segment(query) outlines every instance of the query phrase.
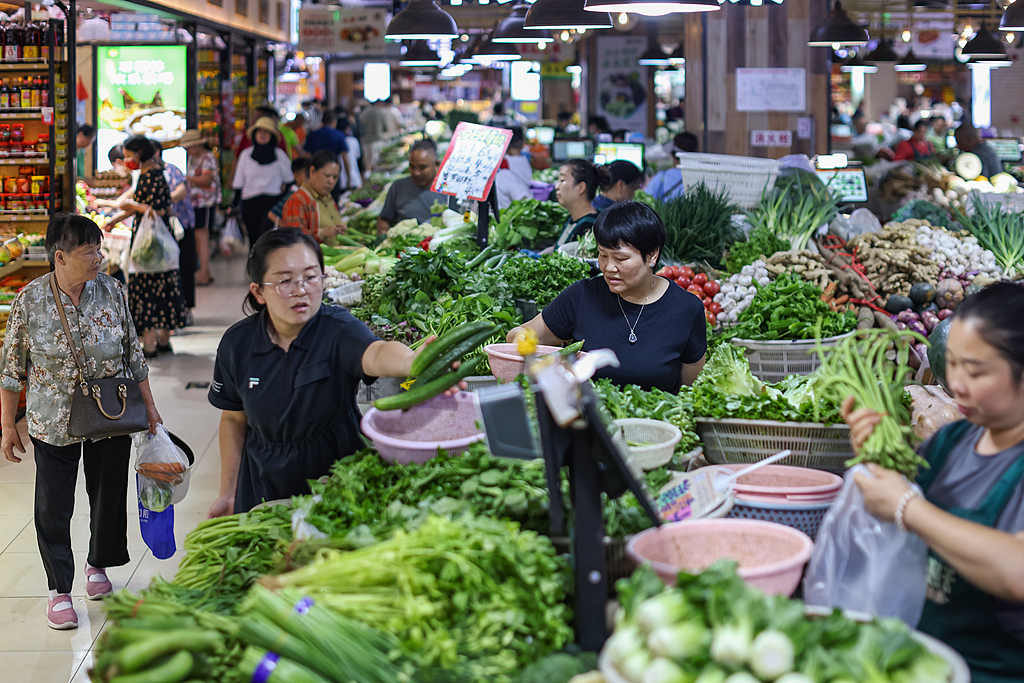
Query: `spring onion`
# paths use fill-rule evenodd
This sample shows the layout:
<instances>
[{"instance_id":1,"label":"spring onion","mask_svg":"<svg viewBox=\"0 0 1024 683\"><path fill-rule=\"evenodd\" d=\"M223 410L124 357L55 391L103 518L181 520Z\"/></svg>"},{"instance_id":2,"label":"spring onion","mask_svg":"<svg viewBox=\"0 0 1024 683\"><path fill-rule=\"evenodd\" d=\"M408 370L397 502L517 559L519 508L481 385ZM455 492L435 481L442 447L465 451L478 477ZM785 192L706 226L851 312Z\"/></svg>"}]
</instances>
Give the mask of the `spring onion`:
<instances>
[{"instance_id":1,"label":"spring onion","mask_svg":"<svg viewBox=\"0 0 1024 683\"><path fill-rule=\"evenodd\" d=\"M972 193L973 212L969 215L956 209L956 217L963 227L975 237L980 245L994 254L996 261L1006 274L1011 277L1024 265L1024 212L1014 212L1004 209L1000 204L983 201L977 194Z\"/></svg>"}]
</instances>

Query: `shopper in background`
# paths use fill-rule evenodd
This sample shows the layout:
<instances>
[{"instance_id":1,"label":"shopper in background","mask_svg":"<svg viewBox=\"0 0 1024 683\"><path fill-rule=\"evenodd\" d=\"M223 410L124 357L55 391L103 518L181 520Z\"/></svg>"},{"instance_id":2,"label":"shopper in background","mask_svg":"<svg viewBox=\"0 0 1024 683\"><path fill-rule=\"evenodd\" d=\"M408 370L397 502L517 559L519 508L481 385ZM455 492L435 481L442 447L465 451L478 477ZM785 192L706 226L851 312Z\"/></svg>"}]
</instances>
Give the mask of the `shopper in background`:
<instances>
[{"instance_id":1,"label":"shopper in background","mask_svg":"<svg viewBox=\"0 0 1024 683\"><path fill-rule=\"evenodd\" d=\"M284 206L294 193L308 181L308 173L311 162L311 157L305 156L292 161L291 168L294 177L294 181L288 187L282 197L269 213L269 217L271 221L276 227L280 227L280 222L284 212Z\"/></svg>"},{"instance_id":2,"label":"shopper in background","mask_svg":"<svg viewBox=\"0 0 1024 683\"><path fill-rule=\"evenodd\" d=\"M1015 683L1024 680L1024 287L1004 281L993 285L965 300L955 313L946 344L946 383L965 419L945 426L918 449L930 466L919 471L916 481L925 495L918 494L901 474L869 464L869 473L855 476L868 511L883 522L894 522L919 536L930 548L927 599L918 629L948 644L967 660L974 683ZM851 429L851 444L859 452L881 418L876 412L857 408L852 396L843 404L843 414Z\"/></svg>"},{"instance_id":3,"label":"shopper in background","mask_svg":"<svg viewBox=\"0 0 1024 683\"><path fill-rule=\"evenodd\" d=\"M322 243L332 243L335 236L343 232L342 220L337 205L331 195L331 191L337 184L340 167L335 156L327 150L321 150L313 155L309 169L308 180L292 195L284 206L279 227L298 229Z\"/></svg>"},{"instance_id":4,"label":"shopper in background","mask_svg":"<svg viewBox=\"0 0 1024 683\"><path fill-rule=\"evenodd\" d=\"M515 125L515 120L510 116L505 113L505 106L503 102L498 101L493 104L491 118L487 125L494 127L509 128Z\"/></svg>"},{"instance_id":5,"label":"shopper in background","mask_svg":"<svg viewBox=\"0 0 1024 683\"><path fill-rule=\"evenodd\" d=\"M705 313L701 301L655 273L666 236L664 225L653 209L639 202L626 202L609 207L599 215L593 229L598 246L600 276L573 284L564 291L536 317L508 333L507 341L512 343L524 328L535 331L541 344L556 344L563 340L585 340L583 351L608 348L616 352L620 367L600 369L595 377L605 377L622 386L634 384L648 390L654 387L676 394L682 385L691 385L703 368L707 349Z\"/></svg>"},{"instance_id":6,"label":"shopper in background","mask_svg":"<svg viewBox=\"0 0 1024 683\"><path fill-rule=\"evenodd\" d=\"M351 114L348 118L349 127L346 129L340 120L336 125L349 136L350 150L354 147L351 142L355 141L358 148L356 151L357 169L358 175L360 180L357 184L350 181L350 187L360 186L362 177L366 170L367 159L364 158L365 156L363 144L364 136L360 119L362 111L365 110L367 103L363 100L358 100L352 110ZM354 177L357 174L353 172L349 175Z\"/></svg>"},{"instance_id":7,"label":"shopper in background","mask_svg":"<svg viewBox=\"0 0 1024 683\"><path fill-rule=\"evenodd\" d=\"M336 123L336 128L346 135L346 143L348 150L345 154L348 160L347 168L348 178L346 184L348 191L361 187L362 183L361 159L362 155L361 145L358 136L353 132L351 120L346 117L343 122L340 118Z\"/></svg>"},{"instance_id":8,"label":"shopper in background","mask_svg":"<svg viewBox=\"0 0 1024 683\"><path fill-rule=\"evenodd\" d=\"M345 173L342 177L344 184L332 187L331 192L335 199L341 194L342 189L348 186L348 181L351 167L348 153L349 149L345 133L335 127L336 116L333 111L328 110L323 113L321 128L308 134L304 148L309 154L314 155L318 152L324 150L330 152L344 169Z\"/></svg>"},{"instance_id":9,"label":"shopper in background","mask_svg":"<svg viewBox=\"0 0 1024 683\"><path fill-rule=\"evenodd\" d=\"M158 273L136 273L130 264L128 277L130 309L137 329L142 332L143 347L146 358L154 358L160 353L171 352L170 331L185 326L187 316L177 266ZM130 216L135 215L135 234L147 211L152 210L154 216L166 229L170 230L167 222L172 212L171 192L163 173L163 167L157 156L157 144L140 135L135 135L128 139L123 146L127 164L138 166L141 171L132 200L122 207L123 213L110 219L114 223Z\"/></svg>"},{"instance_id":10,"label":"shopper in background","mask_svg":"<svg viewBox=\"0 0 1024 683\"><path fill-rule=\"evenodd\" d=\"M610 174L605 167L597 167L590 161L583 159L572 159L567 161L560 167L556 189L556 194L559 204L570 212L556 243L556 248L577 240L593 227L598 214L593 204L598 187L610 183Z\"/></svg>"},{"instance_id":11,"label":"shopper in background","mask_svg":"<svg viewBox=\"0 0 1024 683\"><path fill-rule=\"evenodd\" d=\"M932 158L935 153L935 148L926 138L930 125L928 119L922 118L913 123L913 133L910 139L901 141L895 148L894 161L902 161L906 160L921 161Z\"/></svg>"},{"instance_id":12,"label":"shopper in background","mask_svg":"<svg viewBox=\"0 0 1024 683\"><path fill-rule=\"evenodd\" d=\"M591 115L588 119L588 132L590 137L592 138L599 134L605 134L610 135L612 132L607 120L604 116Z\"/></svg>"},{"instance_id":13,"label":"shopper in background","mask_svg":"<svg viewBox=\"0 0 1024 683\"><path fill-rule=\"evenodd\" d=\"M95 142L96 134L96 130L91 124L84 124L79 126L76 138L76 150L82 150L86 149Z\"/></svg>"},{"instance_id":14,"label":"shopper in background","mask_svg":"<svg viewBox=\"0 0 1024 683\"><path fill-rule=\"evenodd\" d=\"M174 165L164 163L162 159L162 144L151 140L154 147L155 157L163 167L165 179L171 192L172 212L183 228L182 238L178 240L179 250L179 275L182 294L187 311L184 326L194 325L195 291L195 276L197 265L197 259L195 233L195 214L185 174Z\"/></svg>"},{"instance_id":15,"label":"shopper in background","mask_svg":"<svg viewBox=\"0 0 1024 683\"><path fill-rule=\"evenodd\" d=\"M532 175L533 171L529 157L523 154L524 140L523 129L517 125L511 128L512 134L504 160L510 170L512 171L528 186L532 179Z\"/></svg>"},{"instance_id":16,"label":"shopper in background","mask_svg":"<svg viewBox=\"0 0 1024 683\"><path fill-rule=\"evenodd\" d=\"M405 219L414 218L420 223L428 222L432 216L432 207L436 203L448 206L448 196L429 190L438 171L437 147L431 140L423 140L415 143L411 148L409 156L409 168L410 176L394 181L387 194L377 224L377 234L383 234L393 225Z\"/></svg>"},{"instance_id":17,"label":"shopper in background","mask_svg":"<svg viewBox=\"0 0 1024 683\"><path fill-rule=\"evenodd\" d=\"M360 118L360 123L363 130L362 146L366 153L364 161L367 168L365 173L371 173L378 163L380 154L387 140L393 133L391 126L391 118L387 112L385 102L378 100L364 110Z\"/></svg>"},{"instance_id":18,"label":"shopper in background","mask_svg":"<svg viewBox=\"0 0 1024 683\"><path fill-rule=\"evenodd\" d=\"M989 178L1004 171L1004 165L993 148L981 139L978 130L971 124L965 121L955 131L957 146L961 151L975 154L982 162L982 176Z\"/></svg>"},{"instance_id":19,"label":"shopper in background","mask_svg":"<svg viewBox=\"0 0 1024 683\"><path fill-rule=\"evenodd\" d=\"M216 208L222 200L218 162L209 145L198 130L187 130L179 144L186 149L187 157L187 179L194 212L194 225L195 249L199 260L195 277L195 286L206 286L214 281L210 269L210 231L214 227Z\"/></svg>"},{"instance_id":20,"label":"shopper in background","mask_svg":"<svg viewBox=\"0 0 1024 683\"><path fill-rule=\"evenodd\" d=\"M305 122L305 116L301 114L296 114L293 118L287 121L279 122L278 129L285 144L285 150L291 160L303 156L308 156L304 149L303 142L306 136L304 132ZM300 138L300 132L303 133Z\"/></svg>"},{"instance_id":21,"label":"shopper in background","mask_svg":"<svg viewBox=\"0 0 1024 683\"><path fill-rule=\"evenodd\" d=\"M235 203L241 198L241 215L251 245L255 244L261 234L272 227L267 214L280 199L286 186L294 180L287 154L275 144L280 136L273 119L261 118L249 129L248 134L256 142L254 146L246 149L239 155L232 186L236 191Z\"/></svg>"},{"instance_id":22,"label":"shopper in background","mask_svg":"<svg viewBox=\"0 0 1024 683\"><path fill-rule=\"evenodd\" d=\"M645 185L645 191L656 199L664 201L670 198L684 195L686 190L680 168L674 166L655 174ZM666 151L673 156L677 151L691 153L700 151L697 136L687 131L676 135Z\"/></svg>"},{"instance_id":23,"label":"shopper in background","mask_svg":"<svg viewBox=\"0 0 1024 683\"><path fill-rule=\"evenodd\" d=\"M593 207L600 212L614 204L633 200L637 191L643 184L644 176L642 171L633 163L625 160L615 160L606 166L609 175L608 182L600 186L601 194L592 201Z\"/></svg>"},{"instance_id":24,"label":"shopper in background","mask_svg":"<svg viewBox=\"0 0 1024 683\"><path fill-rule=\"evenodd\" d=\"M221 482L219 495L208 510L209 518L247 511L260 502L309 493L308 481L327 474L335 461L363 448L355 399L359 383L378 377L406 377L417 354L400 342L383 342L343 307L322 304L324 277L323 253L312 237L294 229L279 229L263 235L252 249L247 266L250 282L246 305L249 317L229 328L219 344L209 401L222 412L220 427Z\"/></svg>"},{"instance_id":25,"label":"shopper in background","mask_svg":"<svg viewBox=\"0 0 1024 683\"><path fill-rule=\"evenodd\" d=\"M128 311L124 286L100 271L102 231L89 218L61 212L52 218L46 232L46 249L72 339L66 337L50 284L51 276L38 277L17 295L10 311L0 364L0 413L2 417L2 450L8 462L22 462L15 452L26 453L15 421L21 392L27 384L27 424L34 451L35 484L34 525L49 589L46 621L52 629L77 629L78 619L70 596L75 572L70 530L81 458L90 508L91 535L85 568L85 598L96 601L114 591L104 569L129 563L126 511L131 440L128 435L92 441L76 439L67 434L72 390L79 385L79 370L74 358L79 353L94 379L122 376L126 371L139 384L152 433L161 422L148 381L148 369Z\"/></svg>"}]
</instances>

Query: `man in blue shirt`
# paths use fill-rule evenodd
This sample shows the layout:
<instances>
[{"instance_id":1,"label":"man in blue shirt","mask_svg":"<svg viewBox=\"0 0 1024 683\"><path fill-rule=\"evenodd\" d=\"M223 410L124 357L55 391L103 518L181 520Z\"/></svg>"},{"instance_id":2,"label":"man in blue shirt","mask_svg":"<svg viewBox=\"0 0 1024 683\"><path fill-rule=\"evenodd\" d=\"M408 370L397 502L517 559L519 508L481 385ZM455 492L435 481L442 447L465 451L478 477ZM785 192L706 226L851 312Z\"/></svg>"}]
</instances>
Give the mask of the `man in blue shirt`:
<instances>
[{"instance_id":1,"label":"man in blue shirt","mask_svg":"<svg viewBox=\"0 0 1024 683\"><path fill-rule=\"evenodd\" d=\"M311 155L322 149L330 151L338 157L339 163L343 166L345 173L340 175L339 184L332 193L336 200L342 189L340 183L343 178L346 186L351 173L348 153L348 146L345 133L335 128L336 114L330 110L323 112L322 126L318 129L309 133L303 145L305 151Z\"/></svg>"}]
</instances>

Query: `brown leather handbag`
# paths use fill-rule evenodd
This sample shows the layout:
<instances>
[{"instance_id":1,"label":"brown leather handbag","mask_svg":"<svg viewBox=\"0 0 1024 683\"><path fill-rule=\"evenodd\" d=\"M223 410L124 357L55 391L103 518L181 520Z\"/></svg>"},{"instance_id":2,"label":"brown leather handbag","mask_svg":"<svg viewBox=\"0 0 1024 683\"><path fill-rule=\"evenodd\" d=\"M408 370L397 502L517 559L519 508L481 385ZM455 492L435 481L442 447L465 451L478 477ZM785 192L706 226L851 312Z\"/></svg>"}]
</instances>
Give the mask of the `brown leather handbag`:
<instances>
[{"instance_id":1,"label":"brown leather handbag","mask_svg":"<svg viewBox=\"0 0 1024 683\"><path fill-rule=\"evenodd\" d=\"M78 384L72 393L68 433L73 438L93 440L129 434L149 429L148 415L138 383L130 377L120 377L86 380L84 365L77 352L57 286L55 276L50 274L50 287L56 302L64 333L79 371ZM129 374L127 357L123 354L122 361L125 372Z\"/></svg>"}]
</instances>

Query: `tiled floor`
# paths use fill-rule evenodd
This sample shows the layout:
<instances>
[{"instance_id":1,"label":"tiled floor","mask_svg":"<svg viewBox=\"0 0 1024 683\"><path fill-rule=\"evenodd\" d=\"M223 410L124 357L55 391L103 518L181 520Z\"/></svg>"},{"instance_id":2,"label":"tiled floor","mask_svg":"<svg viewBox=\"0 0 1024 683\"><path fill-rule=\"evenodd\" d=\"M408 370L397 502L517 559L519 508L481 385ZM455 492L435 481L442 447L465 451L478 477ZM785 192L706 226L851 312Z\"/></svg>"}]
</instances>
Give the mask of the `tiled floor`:
<instances>
[{"instance_id":1,"label":"tiled floor","mask_svg":"<svg viewBox=\"0 0 1024 683\"><path fill-rule=\"evenodd\" d=\"M84 600L84 577L78 575L72 594L80 625L76 631L54 631L47 626L45 617L47 584L37 548L32 517L35 468L23 421L19 426L29 452L18 465L0 458L0 660L3 664L2 680L23 683L85 683L91 660L91 649L105 622L100 603ZM203 519L218 490L220 469L217 435L220 413L207 403L205 389L185 389L188 381L210 382L216 349L225 328L242 317L241 305L246 289L242 260L214 261L215 285L197 290L196 326L181 331L172 341L174 356L163 356L151 362L151 383L156 402L166 426L193 447L197 460L186 499L175 507L175 530L179 548L185 534ZM155 576L173 577L182 552L162 562L151 555L140 536L133 482L128 496L130 564L108 571L115 588L142 589ZM78 567L84 566L89 539L88 501L80 474L72 523L72 544Z\"/></svg>"}]
</instances>

